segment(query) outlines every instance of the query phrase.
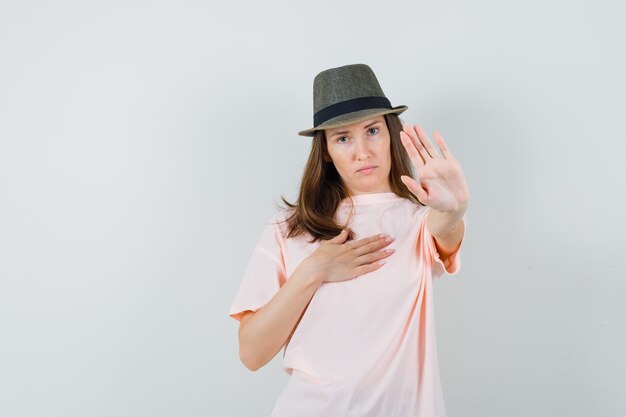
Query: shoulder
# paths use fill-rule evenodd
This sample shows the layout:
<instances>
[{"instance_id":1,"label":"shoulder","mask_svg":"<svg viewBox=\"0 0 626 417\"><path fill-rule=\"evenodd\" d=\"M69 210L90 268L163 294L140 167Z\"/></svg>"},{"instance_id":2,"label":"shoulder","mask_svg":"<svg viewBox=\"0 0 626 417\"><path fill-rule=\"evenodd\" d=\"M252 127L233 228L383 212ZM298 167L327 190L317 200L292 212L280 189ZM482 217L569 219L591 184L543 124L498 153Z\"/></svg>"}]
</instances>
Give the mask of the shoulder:
<instances>
[{"instance_id":1,"label":"shoulder","mask_svg":"<svg viewBox=\"0 0 626 417\"><path fill-rule=\"evenodd\" d=\"M282 238L287 235L288 227L288 220L292 215L295 209L287 207L288 208L279 209L274 212L267 223L266 227L270 228L278 235Z\"/></svg>"},{"instance_id":2,"label":"shoulder","mask_svg":"<svg viewBox=\"0 0 626 417\"><path fill-rule=\"evenodd\" d=\"M429 206L422 205L413 201L408 198L402 198L397 205L398 209L402 210L410 214L410 217L419 218L426 214L429 209Z\"/></svg>"}]
</instances>

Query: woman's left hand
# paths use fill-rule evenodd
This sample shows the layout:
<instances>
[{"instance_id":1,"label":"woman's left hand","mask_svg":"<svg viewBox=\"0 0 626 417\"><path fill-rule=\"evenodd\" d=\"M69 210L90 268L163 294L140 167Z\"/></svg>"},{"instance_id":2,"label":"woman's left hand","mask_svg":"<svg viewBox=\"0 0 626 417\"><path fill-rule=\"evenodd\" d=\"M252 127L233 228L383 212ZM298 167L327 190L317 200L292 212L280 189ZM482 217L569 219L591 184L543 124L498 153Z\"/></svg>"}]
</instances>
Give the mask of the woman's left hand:
<instances>
[{"instance_id":1,"label":"woman's left hand","mask_svg":"<svg viewBox=\"0 0 626 417\"><path fill-rule=\"evenodd\" d=\"M410 191L425 205L442 212L447 212L463 210L467 207L469 196L468 186L462 168L450 151L440 134L436 130L433 135L443 154L442 156L428 138L420 126L416 124L412 129L409 124L404 124L403 129L400 135L403 144L415 168L419 183L409 176L402 175L401 179Z\"/></svg>"}]
</instances>

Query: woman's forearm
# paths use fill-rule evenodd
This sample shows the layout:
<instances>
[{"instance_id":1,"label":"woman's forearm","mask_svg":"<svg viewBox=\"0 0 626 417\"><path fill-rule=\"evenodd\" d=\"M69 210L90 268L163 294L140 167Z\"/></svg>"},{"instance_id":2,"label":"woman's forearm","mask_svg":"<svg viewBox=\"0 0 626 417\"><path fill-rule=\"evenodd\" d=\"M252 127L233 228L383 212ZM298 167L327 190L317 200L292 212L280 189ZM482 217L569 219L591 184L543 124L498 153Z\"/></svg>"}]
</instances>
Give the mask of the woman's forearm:
<instances>
[{"instance_id":1,"label":"woman's forearm","mask_svg":"<svg viewBox=\"0 0 626 417\"><path fill-rule=\"evenodd\" d=\"M429 210L427 221L427 228L434 238L436 246L442 260L455 251L462 239L464 233L465 225L462 219L468 207L468 202L465 202L458 210L447 212L440 212L434 209Z\"/></svg>"},{"instance_id":2,"label":"woman's forearm","mask_svg":"<svg viewBox=\"0 0 626 417\"><path fill-rule=\"evenodd\" d=\"M295 328L306 307L316 291L321 284L321 280L302 269L297 268L292 275L278 291L269 302L251 316L243 326L239 334L240 357L245 366L249 369L255 371L265 365L277 354L287 341Z\"/></svg>"}]
</instances>

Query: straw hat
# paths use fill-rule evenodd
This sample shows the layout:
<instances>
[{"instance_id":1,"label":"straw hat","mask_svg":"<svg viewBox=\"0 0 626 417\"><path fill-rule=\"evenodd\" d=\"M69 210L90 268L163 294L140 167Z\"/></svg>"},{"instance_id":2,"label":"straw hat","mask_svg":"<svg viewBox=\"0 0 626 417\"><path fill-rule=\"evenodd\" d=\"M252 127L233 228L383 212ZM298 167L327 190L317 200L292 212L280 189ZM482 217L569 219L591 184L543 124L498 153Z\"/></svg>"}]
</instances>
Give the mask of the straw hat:
<instances>
[{"instance_id":1,"label":"straw hat","mask_svg":"<svg viewBox=\"0 0 626 417\"><path fill-rule=\"evenodd\" d=\"M313 127L299 132L300 136L314 136L315 131L343 126L359 122L374 116L382 115L391 113L400 114L409 107L402 105L393 107L385 95L373 71L367 64L351 64L322 71L315 77L313 85L313 100L314 108Z\"/></svg>"}]
</instances>

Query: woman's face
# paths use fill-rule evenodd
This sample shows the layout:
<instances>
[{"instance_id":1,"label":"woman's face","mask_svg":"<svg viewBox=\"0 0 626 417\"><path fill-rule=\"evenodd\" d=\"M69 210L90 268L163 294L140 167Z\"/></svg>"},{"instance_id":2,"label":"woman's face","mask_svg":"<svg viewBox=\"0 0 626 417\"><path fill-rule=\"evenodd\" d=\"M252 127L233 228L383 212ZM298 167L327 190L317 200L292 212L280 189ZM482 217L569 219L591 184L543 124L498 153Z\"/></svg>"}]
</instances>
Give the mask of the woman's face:
<instances>
[{"instance_id":1,"label":"woman's face","mask_svg":"<svg viewBox=\"0 0 626 417\"><path fill-rule=\"evenodd\" d=\"M348 189L349 195L354 195L381 192L391 192L388 179L391 167L390 136L383 114L364 121L350 125L331 129L325 129L327 148L336 169L342 178L344 183ZM363 170L363 168L373 166L373 168Z\"/></svg>"}]
</instances>

